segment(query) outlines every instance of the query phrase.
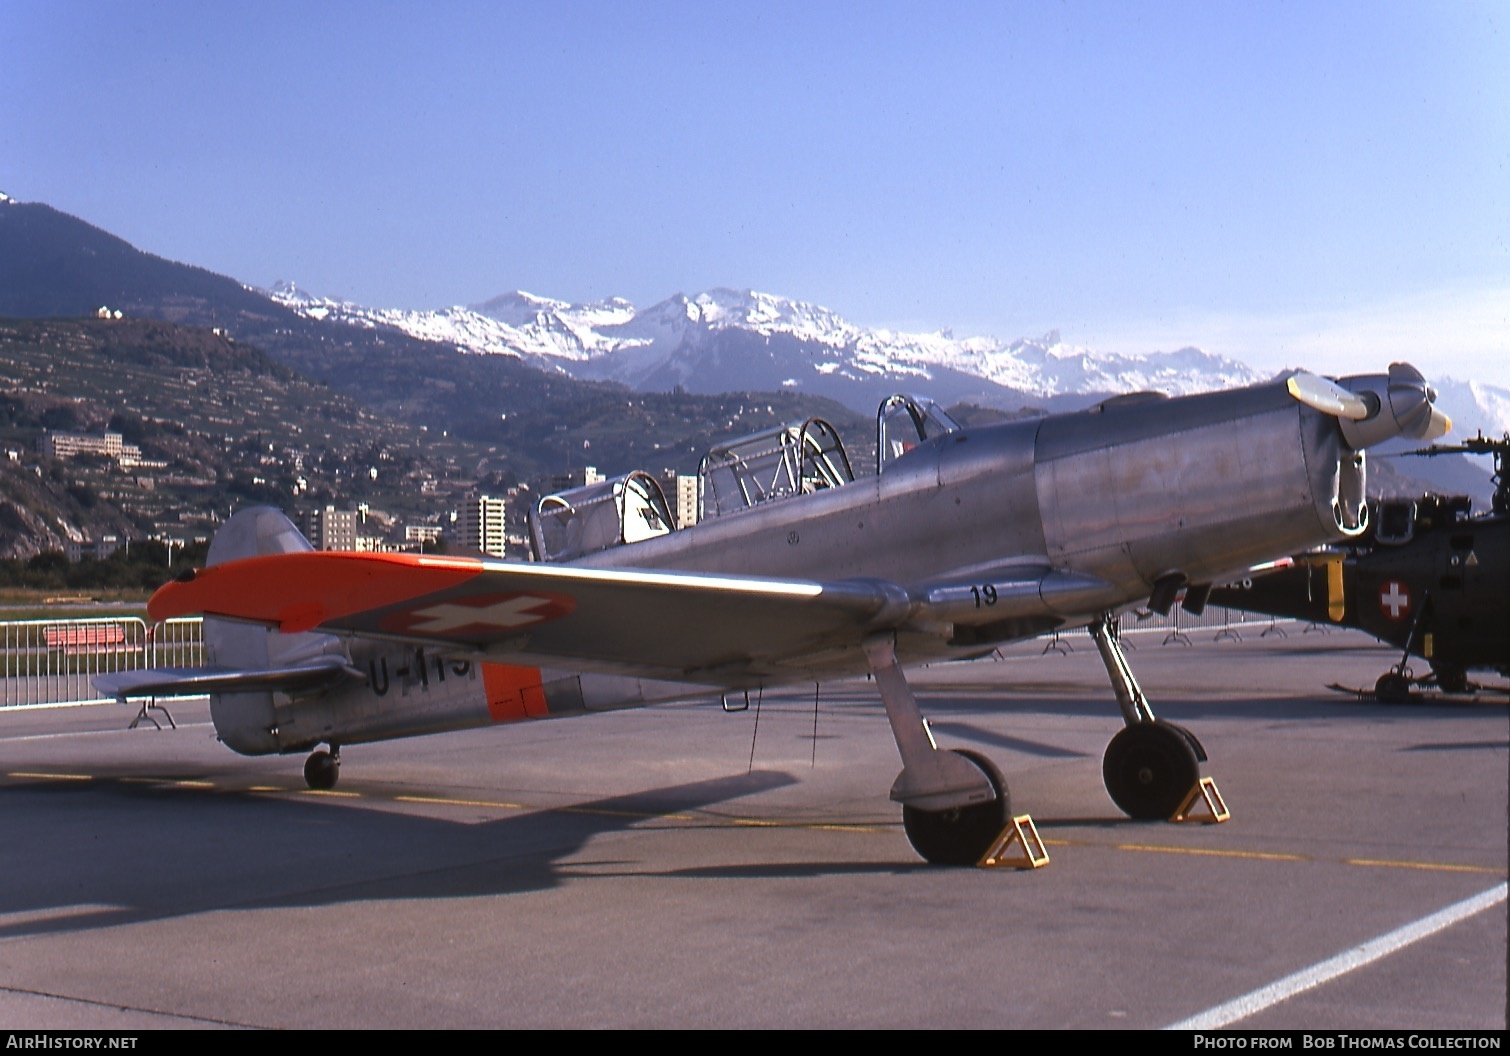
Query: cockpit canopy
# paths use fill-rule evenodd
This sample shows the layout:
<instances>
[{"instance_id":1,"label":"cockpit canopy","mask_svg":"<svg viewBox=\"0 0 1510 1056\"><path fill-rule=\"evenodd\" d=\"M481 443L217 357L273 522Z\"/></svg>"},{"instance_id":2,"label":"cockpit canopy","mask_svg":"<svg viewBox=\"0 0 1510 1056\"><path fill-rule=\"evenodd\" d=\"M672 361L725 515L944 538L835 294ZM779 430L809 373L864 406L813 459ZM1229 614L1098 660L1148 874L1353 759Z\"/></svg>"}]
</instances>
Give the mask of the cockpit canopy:
<instances>
[{"instance_id":1,"label":"cockpit canopy","mask_svg":"<svg viewBox=\"0 0 1510 1056\"><path fill-rule=\"evenodd\" d=\"M932 399L908 394L896 394L880 403L877 414L877 474L883 473L889 464L923 442L948 433L959 431L961 426Z\"/></svg>"},{"instance_id":2,"label":"cockpit canopy","mask_svg":"<svg viewBox=\"0 0 1510 1056\"><path fill-rule=\"evenodd\" d=\"M646 472L635 472L543 497L530 514L531 542L535 561L566 561L591 553L669 533L675 528L675 523L659 483Z\"/></svg>"},{"instance_id":3,"label":"cockpit canopy","mask_svg":"<svg viewBox=\"0 0 1510 1056\"><path fill-rule=\"evenodd\" d=\"M727 515L768 503L851 484L856 478L841 439L831 424L815 416L801 422L774 427L712 448L701 461L698 483L701 520ZM643 471L636 472L546 496L528 513L532 550L535 561L559 562L669 533L678 527L658 481ZM877 473L919 445L961 427L933 400L899 393L882 402L877 413Z\"/></svg>"},{"instance_id":4,"label":"cockpit canopy","mask_svg":"<svg viewBox=\"0 0 1510 1056\"><path fill-rule=\"evenodd\" d=\"M821 418L811 418L801 423L775 427L713 448L702 459L700 470L701 517L705 519L742 510L770 501L848 484L855 478L842 443L833 427Z\"/></svg>"}]
</instances>

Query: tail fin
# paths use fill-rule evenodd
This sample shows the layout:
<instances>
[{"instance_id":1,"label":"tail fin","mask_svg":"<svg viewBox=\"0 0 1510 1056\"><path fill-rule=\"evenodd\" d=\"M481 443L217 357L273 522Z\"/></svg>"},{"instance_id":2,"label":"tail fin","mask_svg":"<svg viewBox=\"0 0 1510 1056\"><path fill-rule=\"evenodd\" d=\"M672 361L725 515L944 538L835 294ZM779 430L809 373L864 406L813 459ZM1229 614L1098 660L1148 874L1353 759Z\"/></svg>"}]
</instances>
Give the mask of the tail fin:
<instances>
[{"instance_id":1,"label":"tail fin","mask_svg":"<svg viewBox=\"0 0 1510 1056\"><path fill-rule=\"evenodd\" d=\"M347 655L344 647L335 636L316 633L280 634L247 624L207 617L203 624L208 663L241 671L299 666L328 654ZM232 516L216 533L208 552L207 565L215 565L243 558L313 550L312 545L280 510L264 506L245 509Z\"/></svg>"},{"instance_id":2,"label":"tail fin","mask_svg":"<svg viewBox=\"0 0 1510 1056\"><path fill-rule=\"evenodd\" d=\"M208 552L207 564L214 565L241 558L282 553L310 551L314 548L285 515L273 507L261 506L244 509L230 517L217 531Z\"/></svg>"},{"instance_id":3,"label":"tail fin","mask_svg":"<svg viewBox=\"0 0 1510 1056\"><path fill-rule=\"evenodd\" d=\"M239 671L288 672L295 668L340 667L352 669L345 645L333 635L311 632L284 634L259 626L208 617L203 620L207 662L214 666ZM209 548L207 565L214 565L242 558L312 550L311 544L281 511L266 506L243 509L231 517L216 533ZM274 693L265 690L257 692L212 694L211 714L221 741L242 754L262 754L279 751Z\"/></svg>"},{"instance_id":4,"label":"tail fin","mask_svg":"<svg viewBox=\"0 0 1510 1056\"><path fill-rule=\"evenodd\" d=\"M101 674L92 679L99 693L119 698L211 695L211 715L221 742L239 753L253 755L288 750L278 737L277 707L292 694L324 692L334 685L364 677L353 666L344 643L336 636L313 632L282 634L262 626L208 617L203 620L205 667L140 669ZM213 565L243 558L311 550L311 544L279 510L256 506L235 514L218 530L210 546L207 564Z\"/></svg>"}]
</instances>

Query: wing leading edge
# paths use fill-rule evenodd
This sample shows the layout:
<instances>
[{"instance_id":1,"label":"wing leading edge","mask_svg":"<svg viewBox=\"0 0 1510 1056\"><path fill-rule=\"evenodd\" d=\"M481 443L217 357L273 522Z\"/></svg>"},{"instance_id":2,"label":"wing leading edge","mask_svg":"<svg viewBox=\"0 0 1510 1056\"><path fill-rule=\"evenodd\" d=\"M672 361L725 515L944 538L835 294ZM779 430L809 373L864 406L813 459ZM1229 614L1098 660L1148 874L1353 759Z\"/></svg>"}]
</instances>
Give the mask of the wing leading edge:
<instances>
[{"instance_id":1,"label":"wing leading edge","mask_svg":"<svg viewBox=\"0 0 1510 1056\"><path fill-rule=\"evenodd\" d=\"M266 555L218 564L162 587L148 603L153 620L196 614L256 622L291 633L313 631L403 642L505 661L671 680L736 685L805 672L859 672L869 669L860 645L873 632L904 631L958 647L1033 634L1118 603L1111 585L1095 577L1037 568L1016 568L989 575L988 588L952 582L919 585L913 592L886 579L822 581L655 570L604 569L419 555L312 551ZM982 606L982 589L993 599Z\"/></svg>"}]
</instances>

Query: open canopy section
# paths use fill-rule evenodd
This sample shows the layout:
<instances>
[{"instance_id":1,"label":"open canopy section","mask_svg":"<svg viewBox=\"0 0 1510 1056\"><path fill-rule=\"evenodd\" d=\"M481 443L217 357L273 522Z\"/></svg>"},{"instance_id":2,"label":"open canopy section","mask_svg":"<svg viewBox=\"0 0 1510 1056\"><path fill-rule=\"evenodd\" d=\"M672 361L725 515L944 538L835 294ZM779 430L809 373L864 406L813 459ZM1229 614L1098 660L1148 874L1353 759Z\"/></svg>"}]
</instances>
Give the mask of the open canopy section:
<instances>
[{"instance_id":1,"label":"open canopy section","mask_svg":"<svg viewBox=\"0 0 1510 1056\"><path fill-rule=\"evenodd\" d=\"M920 444L935 437L960 430L961 426L931 398L906 394L896 394L881 402L877 414L877 474L884 472L887 466Z\"/></svg>"},{"instance_id":2,"label":"open canopy section","mask_svg":"<svg viewBox=\"0 0 1510 1056\"><path fill-rule=\"evenodd\" d=\"M566 561L591 553L669 533L676 526L660 484L646 472L635 471L628 474L545 496L530 514L531 538L535 561Z\"/></svg>"}]
</instances>

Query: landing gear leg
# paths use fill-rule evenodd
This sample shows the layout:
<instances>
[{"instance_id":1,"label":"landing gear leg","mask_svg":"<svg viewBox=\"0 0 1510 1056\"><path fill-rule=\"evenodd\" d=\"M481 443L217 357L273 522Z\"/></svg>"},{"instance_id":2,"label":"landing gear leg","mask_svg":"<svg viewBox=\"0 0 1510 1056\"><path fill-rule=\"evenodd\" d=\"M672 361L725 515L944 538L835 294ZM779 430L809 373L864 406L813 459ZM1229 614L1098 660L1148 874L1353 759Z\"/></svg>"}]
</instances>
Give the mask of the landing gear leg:
<instances>
[{"instance_id":1,"label":"landing gear leg","mask_svg":"<svg viewBox=\"0 0 1510 1056\"><path fill-rule=\"evenodd\" d=\"M973 865L985 854L1004 828L1011 811L1006 786L997 768L988 760L974 752L938 750L929 728L896 661L894 637L889 633L868 638L864 645L904 767L891 789L890 799L903 805L904 830L917 853L931 864Z\"/></svg>"},{"instance_id":2,"label":"landing gear leg","mask_svg":"<svg viewBox=\"0 0 1510 1056\"><path fill-rule=\"evenodd\" d=\"M1200 764L1208 758L1199 741L1184 727L1156 718L1145 695L1132 674L1119 640L1114 615L1105 613L1088 627L1109 676L1126 724L1108 745L1103 762L1103 778L1108 794L1121 811L1138 820L1167 820L1176 813L1200 780Z\"/></svg>"},{"instance_id":3,"label":"landing gear leg","mask_svg":"<svg viewBox=\"0 0 1510 1056\"><path fill-rule=\"evenodd\" d=\"M329 790L335 788L339 775L339 746L331 745L331 751L316 750L307 758L304 768L304 775L308 788L315 790Z\"/></svg>"},{"instance_id":4,"label":"landing gear leg","mask_svg":"<svg viewBox=\"0 0 1510 1056\"><path fill-rule=\"evenodd\" d=\"M1407 704L1414 700L1413 687L1422 683L1414 677L1409 664L1412 645L1418 641L1418 632L1422 631L1423 619L1427 619L1431 608L1431 592L1427 590L1417 610L1408 633L1400 661L1376 681L1375 691L1376 699L1385 704Z\"/></svg>"}]
</instances>

